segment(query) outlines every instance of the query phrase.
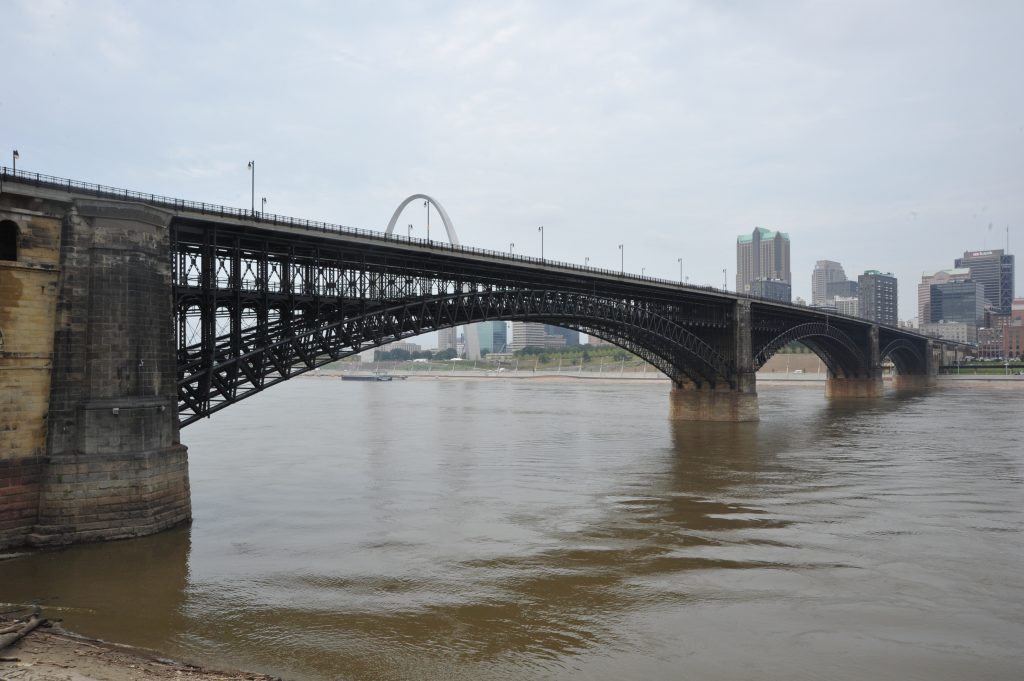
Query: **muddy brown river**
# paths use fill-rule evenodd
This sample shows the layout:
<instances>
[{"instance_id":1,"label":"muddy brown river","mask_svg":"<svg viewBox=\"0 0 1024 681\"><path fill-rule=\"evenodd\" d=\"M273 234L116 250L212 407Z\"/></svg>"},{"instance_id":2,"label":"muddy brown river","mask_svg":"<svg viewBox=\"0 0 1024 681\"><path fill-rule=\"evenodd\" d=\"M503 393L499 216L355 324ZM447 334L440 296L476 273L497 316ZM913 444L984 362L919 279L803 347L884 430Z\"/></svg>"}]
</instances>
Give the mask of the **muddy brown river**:
<instances>
[{"instance_id":1,"label":"muddy brown river","mask_svg":"<svg viewBox=\"0 0 1024 681\"><path fill-rule=\"evenodd\" d=\"M370 383L298 378L182 431L190 452L194 520L193 526L138 540L76 547L0 562L0 602L41 601L69 627L92 636L158 649L172 656L282 675L295 680L361 679L842 680L1020 680L1024 674L1024 390L945 389L852 402L828 402L821 386L762 387L760 424L670 423L665 383L505 380L417 380Z\"/></svg>"}]
</instances>

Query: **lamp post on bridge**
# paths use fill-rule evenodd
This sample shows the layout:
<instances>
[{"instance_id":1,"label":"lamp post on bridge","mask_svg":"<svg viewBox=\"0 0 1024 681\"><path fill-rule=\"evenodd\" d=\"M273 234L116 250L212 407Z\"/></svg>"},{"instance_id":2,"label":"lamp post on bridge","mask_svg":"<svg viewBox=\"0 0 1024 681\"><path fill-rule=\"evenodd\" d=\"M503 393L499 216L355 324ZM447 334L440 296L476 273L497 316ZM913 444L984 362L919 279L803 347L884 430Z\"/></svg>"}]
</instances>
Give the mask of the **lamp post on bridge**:
<instances>
[{"instance_id":1,"label":"lamp post on bridge","mask_svg":"<svg viewBox=\"0 0 1024 681\"><path fill-rule=\"evenodd\" d=\"M620 251L620 274L624 274L624 244L618 244L618 248Z\"/></svg>"},{"instance_id":2,"label":"lamp post on bridge","mask_svg":"<svg viewBox=\"0 0 1024 681\"><path fill-rule=\"evenodd\" d=\"M544 226L542 225L537 229L540 233L541 237L541 259L544 260Z\"/></svg>"},{"instance_id":3,"label":"lamp post on bridge","mask_svg":"<svg viewBox=\"0 0 1024 681\"><path fill-rule=\"evenodd\" d=\"M590 260L589 256L585 256L585 267L589 267L589 260Z\"/></svg>"},{"instance_id":4,"label":"lamp post on bridge","mask_svg":"<svg viewBox=\"0 0 1024 681\"><path fill-rule=\"evenodd\" d=\"M413 228L413 224L408 224L407 233L407 237L410 241L411 239L411 232Z\"/></svg>"},{"instance_id":5,"label":"lamp post on bridge","mask_svg":"<svg viewBox=\"0 0 1024 681\"><path fill-rule=\"evenodd\" d=\"M514 254L514 248L515 244L512 242L510 242L509 247L510 256Z\"/></svg>"},{"instance_id":6,"label":"lamp post on bridge","mask_svg":"<svg viewBox=\"0 0 1024 681\"><path fill-rule=\"evenodd\" d=\"M680 275L679 282L681 286L683 283L683 270L682 257L678 258L677 259L679 266Z\"/></svg>"},{"instance_id":7,"label":"lamp post on bridge","mask_svg":"<svg viewBox=\"0 0 1024 681\"><path fill-rule=\"evenodd\" d=\"M20 156L19 151L15 149L12 152L12 171L16 176L16 163Z\"/></svg>"},{"instance_id":8,"label":"lamp post on bridge","mask_svg":"<svg viewBox=\"0 0 1024 681\"><path fill-rule=\"evenodd\" d=\"M723 290L728 290L727 281L727 269L723 268L722 273L723 271Z\"/></svg>"},{"instance_id":9,"label":"lamp post on bridge","mask_svg":"<svg viewBox=\"0 0 1024 681\"><path fill-rule=\"evenodd\" d=\"M426 209L427 229L427 241L430 242L430 214L429 201L424 199L424 205Z\"/></svg>"},{"instance_id":10,"label":"lamp post on bridge","mask_svg":"<svg viewBox=\"0 0 1024 681\"><path fill-rule=\"evenodd\" d=\"M255 215L254 202L254 183L255 163L253 159L248 162L248 168L250 169L251 179L251 212L253 216Z\"/></svg>"},{"instance_id":11,"label":"lamp post on bridge","mask_svg":"<svg viewBox=\"0 0 1024 681\"><path fill-rule=\"evenodd\" d=\"M266 197L262 197L261 202L261 216L265 215L265 207L267 202L267 198Z\"/></svg>"}]
</instances>

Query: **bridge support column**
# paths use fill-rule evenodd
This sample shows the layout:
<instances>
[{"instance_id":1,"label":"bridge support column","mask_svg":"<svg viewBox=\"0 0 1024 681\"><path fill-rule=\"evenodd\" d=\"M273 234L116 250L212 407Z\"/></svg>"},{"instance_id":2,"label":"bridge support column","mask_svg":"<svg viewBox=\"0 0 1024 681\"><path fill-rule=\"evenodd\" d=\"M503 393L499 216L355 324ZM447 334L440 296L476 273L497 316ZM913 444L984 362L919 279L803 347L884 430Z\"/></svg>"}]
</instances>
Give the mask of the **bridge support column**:
<instances>
[{"instance_id":1,"label":"bridge support column","mask_svg":"<svg viewBox=\"0 0 1024 681\"><path fill-rule=\"evenodd\" d=\"M675 420L743 422L759 420L759 409L757 395L754 391L747 392L730 388L698 387L691 383L680 385L674 385L670 393L670 418Z\"/></svg>"},{"instance_id":2,"label":"bridge support column","mask_svg":"<svg viewBox=\"0 0 1024 681\"><path fill-rule=\"evenodd\" d=\"M879 371L868 377L838 377L829 375L826 384L826 396L830 398L872 398L882 396L884 391L881 372Z\"/></svg>"},{"instance_id":3,"label":"bridge support column","mask_svg":"<svg viewBox=\"0 0 1024 681\"><path fill-rule=\"evenodd\" d=\"M178 437L175 353L168 214L127 203L77 202L69 207L62 227L60 269L47 439L47 454L41 469L37 522L27 539L29 544L44 545L132 537L153 533L191 519L186 449Z\"/></svg>"},{"instance_id":4,"label":"bridge support column","mask_svg":"<svg viewBox=\"0 0 1024 681\"><path fill-rule=\"evenodd\" d=\"M826 384L826 397L843 399L848 398L872 398L882 396L884 391L880 354L879 329L878 325L871 325L866 339L867 345L865 354L868 360L869 364L860 376L852 376L840 377L829 373Z\"/></svg>"},{"instance_id":5,"label":"bridge support column","mask_svg":"<svg viewBox=\"0 0 1024 681\"><path fill-rule=\"evenodd\" d=\"M926 348L925 357L925 372L921 374L909 374L897 373L893 379L893 388L899 390L918 390L936 387L939 367L943 364L943 348L939 344L929 341Z\"/></svg>"},{"instance_id":6,"label":"bridge support column","mask_svg":"<svg viewBox=\"0 0 1024 681\"><path fill-rule=\"evenodd\" d=\"M937 379L933 376L929 374L901 374L897 373L893 378L893 387L897 390L917 390L935 387L937 384Z\"/></svg>"},{"instance_id":7,"label":"bridge support column","mask_svg":"<svg viewBox=\"0 0 1024 681\"><path fill-rule=\"evenodd\" d=\"M731 383L723 382L715 386L698 386L691 381L675 382L670 395L670 417L675 420L746 422L759 421L759 408L756 390L756 374L753 368L750 301L740 300L736 304L734 325L731 336L722 343L724 353L733 358L736 369Z\"/></svg>"}]
</instances>

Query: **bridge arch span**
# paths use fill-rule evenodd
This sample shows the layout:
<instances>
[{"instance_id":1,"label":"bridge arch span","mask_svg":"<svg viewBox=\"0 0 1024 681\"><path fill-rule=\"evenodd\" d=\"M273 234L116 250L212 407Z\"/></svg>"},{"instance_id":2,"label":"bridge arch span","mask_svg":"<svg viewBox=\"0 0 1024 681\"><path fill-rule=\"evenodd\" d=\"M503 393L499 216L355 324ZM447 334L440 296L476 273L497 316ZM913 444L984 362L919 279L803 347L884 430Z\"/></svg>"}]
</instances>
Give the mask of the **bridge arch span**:
<instances>
[{"instance_id":1,"label":"bridge arch span","mask_svg":"<svg viewBox=\"0 0 1024 681\"><path fill-rule=\"evenodd\" d=\"M754 370L760 369L772 356L789 343L800 342L821 358L833 376L842 377L864 376L870 367L869 359L854 340L846 332L827 322L808 322L794 326L762 343L754 352Z\"/></svg>"},{"instance_id":2,"label":"bridge arch span","mask_svg":"<svg viewBox=\"0 0 1024 681\"><path fill-rule=\"evenodd\" d=\"M898 373L902 375L924 375L928 373L927 366L927 359L918 346L908 340L902 338L898 338L893 340L880 350L880 362L888 357L893 363Z\"/></svg>"},{"instance_id":3,"label":"bridge arch span","mask_svg":"<svg viewBox=\"0 0 1024 681\"><path fill-rule=\"evenodd\" d=\"M443 206L435 199L429 195L417 193L408 197L401 202L393 214L386 229L386 234L393 234L397 221L405 207L414 200L423 199L436 208L441 218L450 242L454 245L461 245L451 220Z\"/></svg>"},{"instance_id":4,"label":"bridge arch span","mask_svg":"<svg viewBox=\"0 0 1024 681\"><path fill-rule=\"evenodd\" d=\"M388 301L355 314L338 312L337 318L320 325L303 326L303 317L282 318L217 338L213 357L203 356L202 343L179 349L179 411L182 427L277 383L333 361L423 333L481 321L531 321L575 328L604 338L643 357L676 382L688 380L700 386L728 382L732 367L718 351L680 324L664 316L628 302L589 294L544 290L515 290L461 293L404 302Z\"/></svg>"}]
</instances>

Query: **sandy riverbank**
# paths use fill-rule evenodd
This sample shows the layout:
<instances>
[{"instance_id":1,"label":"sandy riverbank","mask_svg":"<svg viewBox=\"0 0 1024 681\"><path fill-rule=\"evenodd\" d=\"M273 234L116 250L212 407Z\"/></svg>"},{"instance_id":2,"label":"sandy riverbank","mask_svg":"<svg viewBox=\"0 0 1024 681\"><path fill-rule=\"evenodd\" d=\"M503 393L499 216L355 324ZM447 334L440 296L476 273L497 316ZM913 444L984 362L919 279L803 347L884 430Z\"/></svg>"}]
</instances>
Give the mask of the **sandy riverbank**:
<instances>
[{"instance_id":1,"label":"sandy riverbank","mask_svg":"<svg viewBox=\"0 0 1024 681\"><path fill-rule=\"evenodd\" d=\"M154 681L170 679L180 680L193 679L205 681L281 681L275 677L253 673L209 670L203 667L166 659L153 652L81 637L63 630L59 624L41 626L10 646L0 651L0 681ZM11 621L0 618L0 628Z\"/></svg>"}]
</instances>

